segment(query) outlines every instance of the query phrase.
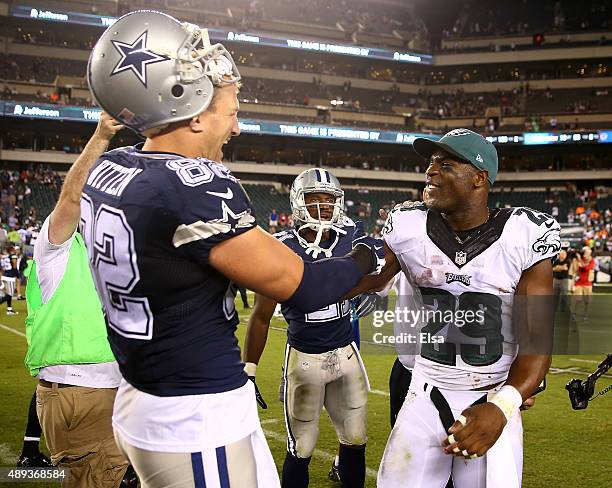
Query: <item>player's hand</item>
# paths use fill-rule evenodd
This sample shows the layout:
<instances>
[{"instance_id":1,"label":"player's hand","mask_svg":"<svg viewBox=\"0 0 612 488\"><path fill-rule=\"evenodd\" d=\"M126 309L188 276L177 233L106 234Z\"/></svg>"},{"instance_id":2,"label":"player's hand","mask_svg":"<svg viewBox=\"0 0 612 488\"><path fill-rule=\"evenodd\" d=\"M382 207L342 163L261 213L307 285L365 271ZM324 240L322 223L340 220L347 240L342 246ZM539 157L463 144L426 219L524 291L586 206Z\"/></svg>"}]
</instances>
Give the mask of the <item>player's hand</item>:
<instances>
[{"instance_id":1,"label":"player's hand","mask_svg":"<svg viewBox=\"0 0 612 488\"><path fill-rule=\"evenodd\" d=\"M535 402L535 396L533 396L528 398L523 402L523 403L520 408L520 410L527 410L534 406Z\"/></svg>"},{"instance_id":2,"label":"player's hand","mask_svg":"<svg viewBox=\"0 0 612 488\"><path fill-rule=\"evenodd\" d=\"M118 122L107 113L102 111L100 115L100 118L94 135L99 138L106 141L110 141L118 131L124 128L124 126Z\"/></svg>"},{"instance_id":3,"label":"player's hand","mask_svg":"<svg viewBox=\"0 0 612 488\"><path fill-rule=\"evenodd\" d=\"M383 239L372 237L365 233L363 222L361 221L355 221L355 228L352 241L352 248L354 249L358 246L364 246L372 253L373 261L373 269L370 274L379 274L385 264L385 252Z\"/></svg>"},{"instance_id":4,"label":"player's hand","mask_svg":"<svg viewBox=\"0 0 612 488\"><path fill-rule=\"evenodd\" d=\"M443 442L445 454L454 454L461 457L470 458L483 456L497 440L501 434L507 422L505 415L499 407L492 403L488 402L465 409L462 413L462 417L454 423L448 431L449 435Z\"/></svg>"},{"instance_id":5,"label":"player's hand","mask_svg":"<svg viewBox=\"0 0 612 488\"><path fill-rule=\"evenodd\" d=\"M267 409L268 407L259 390L257 384L255 380L255 376L251 376L247 377L253 382L255 389L256 400L259 405L262 409Z\"/></svg>"},{"instance_id":6,"label":"player's hand","mask_svg":"<svg viewBox=\"0 0 612 488\"><path fill-rule=\"evenodd\" d=\"M367 316L375 310L378 297L377 293L370 293L366 292L359 295L352 299L355 307L355 317L360 318Z\"/></svg>"},{"instance_id":7,"label":"player's hand","mask_svg":"<svg viewBox=\"0 0 612 488\"><path fill-rule=\"evenodd\" d=\"M396 204L393 209L394 210L398 208L404 207L408 207L410 205L415 202L408 200L398 204ZM384 209L383 208L379 209L379 215L381 219L386 220L388 216L388 212Z\"/></svg>"}]
</instances>

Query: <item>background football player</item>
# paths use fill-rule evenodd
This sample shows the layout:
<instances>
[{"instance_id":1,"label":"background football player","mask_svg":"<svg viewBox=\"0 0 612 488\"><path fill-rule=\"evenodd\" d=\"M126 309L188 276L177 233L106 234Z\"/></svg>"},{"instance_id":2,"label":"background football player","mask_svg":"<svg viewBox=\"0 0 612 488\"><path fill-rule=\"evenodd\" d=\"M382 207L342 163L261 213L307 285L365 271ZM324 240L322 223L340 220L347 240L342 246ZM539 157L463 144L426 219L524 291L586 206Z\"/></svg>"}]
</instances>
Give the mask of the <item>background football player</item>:
<instances>
[{"instance_id":1,"label":"background football player","mask_svg":"<svg viewBox=\"0 0 612 488\"><path fill-rule=\"evenodd\" d=\"M520 487L522 470L522 429L519 408L540 385L549 367L554 303L551 260L560 250L559 225L549 216L524 207L490 210L487 206L488 192L497 175L497 154L493 145L481 136L465 128L448 132L439 142L416 138L413 148L428 161L424 202L391 211L383 231L388 253L386 269L378 277L366 277L354 293L384 285L400 268L421 294L425 311L451 312L451 319L432 318L421 331L433 335L442 335L444 343L424 342L415 361L410 389L388 441L379 471L378 486L384 488L405 486L444 487L452 474L454 487ZM464 320L470 310L475 321Z\"/></svg>"},{"instance_id":2,"label":"background football player","mask_svg":"<svg viewBox=\"0 0 612 488\"><path fill-rule=\"evenodd\" d=\"M259 423L254 388L245 373L235 332L239 320L234 307L235 289L234 282L308 313L338 300L366 274L382 266L382 242L360 235L349 255L309 264L256 225L252 204L236 178L221 162L223 144L240 133L237 115L240 74L229 52L221 44L210 45L207 30L155 11L139 11L124 15L103 33L92 51L87 72L90 89L97 103L118 120L147 138L144 143L107 152L94 164L82 195L81 220L97 289L106 312L109 339L123 378L114 404L113 425L117 443L137 471L143 487L192 486L251 488L279 486L278 474Z\"/></svg>"},{"instance_id":3,"label":"background football player","mask_svg":"<svg viewBox=\"0 0 612 488\"><path fill-rule=\"evenodd\" d=\"M284 365L284 410L288 437L287 450L282 476L282 487L299 488L308 486L308 466L319 435L319 419L324 406L327 410L339 439L339 477L344 487L363 487L365 476L365 446L367 438L367 397L369 386L365 370L355 343L349 300L343 300L306 314L292 306L282 306L282 312L288 324L287 342ZM295 229L274 235L277 239L306 261L314 261L334 256L344 256L351 248L355 224L347 217L343 217L344 195L337 178L325 169L314 168L303 171L291 186L290 201ZM243 356L249 376L253 377L264 347L268 329L277 301L257 294L255 306L249 320Z\"/></svg>"}]
</instances>

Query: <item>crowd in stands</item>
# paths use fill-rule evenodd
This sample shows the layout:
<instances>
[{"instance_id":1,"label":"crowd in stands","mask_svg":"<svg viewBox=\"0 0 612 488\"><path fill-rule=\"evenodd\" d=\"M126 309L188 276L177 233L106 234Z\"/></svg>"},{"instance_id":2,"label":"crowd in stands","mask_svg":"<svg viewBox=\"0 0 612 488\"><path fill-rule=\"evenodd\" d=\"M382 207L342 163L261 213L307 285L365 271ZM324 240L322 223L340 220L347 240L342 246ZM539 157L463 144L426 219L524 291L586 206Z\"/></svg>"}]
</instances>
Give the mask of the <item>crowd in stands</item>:
<instances>
[{"instance_id":1,"label":"crowd in stands","mask_svg":"<svg viewBox=\"0 0 612 488\"><path fill-rule=\"evenodd\" d=\"M575 208L570 210L567 215L567 222L571 224L578 224L585 228L582 237L583 243L594 251L605 251L612 252L612 188L608 187L602 187L600 188L585 190L576 193L577 204Z\"/></svg>"},{"instance_id":2,"label":"crowd in stands","mask_svg":"<svg viewBox=\"0 0 612 488\"><path fill-rule=\"evenodd\" d=\"M269 0L230 0L222 2L215 0L207 3L206 10L226 13L227 17L222 24L246 28L257 27L261 21L271 21L309 23L336 29L346 34L346 39L356 42L359 33L391 34L401 32L409 32L413 41L417 36L423 45L428 36L427 29L416 13L412 4L385 4L384 13L376 1L362 0L288 0L282 2L276 2ZM168 9L176 8L189 9L201 11L202 5L196 0L166 0L165 5Z\"/></svg>"},{"instance_id":3,"label":"crowd in stands","mask_svg":"<svg viewBox=\"0 0 612 488\"><path fill-rule=\"evenodd\" d=\"M204 6L200 0L124 0L116 2L100 2L92 3L63 0L55 3L65 5L66 10L117 16L137 8L152 8L170 12L180 17L212 27L221 26L236 29L258 31L264 22L267 29L290 32L292 23L309 24L333 29L342 33L345 43L361 43L360 34L383 35L379 40L368 38L370 42L384 45L386 36L402 40L407 48L430 51L432 38L423 17L428 9L428 5L417 5L413 2L390 2L380 3L375 0L287 0L280 2L269 0L207 0ZM610 23L610 4L605 0L593 0L586 5L572 0L520 0L513 2L498 0L487 2L486 6L475 0L463 0L462 4L442 29L442 37L447 38L483 36L531 35L535 33L601 31L608 30ZM70 32L55 39L42 35L35 36L40 42L70 42ZM80 46L87 46L92 39L78 40ZM520 47L540 47L536 45Z\"/></svg>"},{"instance_id":4,"label":"crowd in stands","mask_svg":"<svg viewBox=\"0 0 612 488\"><path fill-rule=\"evenodd\" d=\"M0 69L2 79L27 82L32 83L53 83L58 75L84 77L86 68L86 62L73 60L52 58L42 56L38 57L10 54L12 55L1 54L0 57Z\"/></svg>"},{"instance_id":5,"label":"crowd in stands","mask_svg":"<svg viewBox=\"0 0 612 488\"><path fill-rule=\"evenodd\" d=\"M33 191L49 193L56 199L59 194L62 182L61 177L54 171L46 165L40 164L30 164L28 168L20 171L4 169L0 170L0 247L4 247L8 241L20 246L33 244L44 219L50 211L54 200L48 205L40 205L41 201L33 199Z\"/></svg>"},{"instance_id":6,"label":"crowd in stands","mask_svg":"<svg viewBox=\"0 0 612 488\"><path fill-rule=\"evenodd\" d=\"M599 30L604 31L609 30L611 13L610 2L603 0L595 0L588 2L576 2L572 0L519 0L512 2L501 0L489 1L485 5L476 0L470 0L463 3L463 8L451 28L443 31L444 37L451 38L455 37L520 35L549 32L558 32Z\"/></svg>"},{"instance_id":7,"label":"crowd in stands","mask_svg":"<svg viewBox=\"0 0 612 488\"><path fill-rule=\"evenodd\" d=\"M612 188L591 189L578 192L575 187L568 187L568 191L551 190L536 192L519 192L523 197L511 202L504 198L504 193L508 196L513 193L512 189L491 194L489 203L491 207L506 207L520 205L530 205L539 210L551 213L558 221L568 225L570 229L579 228L578 241L574 243L574 248L590 247L595 253L612 252ZM416 190L392 191L370 190L366 188L345 189L345 214L354 220L364 221L372 235L379 236L384 223L377 212L379 208L390 210L397 204L407 200L418 199ZM267 208L263 209L268 218L267 225L271 233L289 229L293 224L288 198L289 185L281 185L280 187L266 186L269 196L255 198L256 207L268 207L276 205L271 211ZM263 191L259 185L247 185L247 191L258 195ZM560 214L560 209L575 203L577 208L571 208L566 216ZM528 204L525 194L536 200Z\"/></svg>"},{"instance_id":8,"label":"crowd in stands","mask_svg":"<svg viewBox=\"0 0 612 488\"><path fill-rule=\"evenodd\" d=\"M350 78L346 80L342 86L330 85L319 74L312 77L312 84L301 82L287 82L280 80L258 79L247 79L243 91L244 98L254 101L301 105L308 105L311 98L335 100L334 107L344 110L390 112L393 105L426 109L438 117L469 116L482 116L487 107L501 107L501 115L511 115L535 113L576 113L608 112L612 110L612 103L608 97L608 90L604 88L575 90L531 90L528 81L511 90L479 93L466 93L461 89L445 91L434 95L426 89L421 89L418 94L403 93L395 83L386 91L353 88ZM6 80L50 84L60 74L82 77L85 69L85 62L13 55L0 56L0 67ZM4 99L23 100L84 106L91 106L91 98L73 97L71 88L60 88L45 87L38 89L35 94L20 94L18 88L5 83L0 96Z\"/></svg>"},{"instance_id":9,"label":"crowd in stands","mask_svg":"<svg viewBox=\"0 0 612 488\"><path fill-rule=\"evenodd\" d=\"M580 241L597 252L612 252L612 187L600 187L578 190L574 184L568 184L566 190L548 190L544 192L527 192L509 188L498 189L490 195L489 206L496 207L526 205L550 213L559 221L581 229ZM62 180L58 173L45 164L30 164L24 169L18 170L0 169L0 228L0 247L9 241L19 245L32 244L31 238L36 236L44 219L53 208L61 187ZM401 191L391 191L373 190L363 187L345 190L345 211L349 217L367 222L373 234L378 234L384 223L378 215L378 208L390 209L405 200L416 199L418 194L414 188ZM255 194L255 203L270 208L257 208L259 215L270 215L267 224L274 231L286 229L293 224L288 204L289 184L276 185L248 185L248 191ZM263 200L257 193L266 188Z\"/></svg>"}]
</instances>

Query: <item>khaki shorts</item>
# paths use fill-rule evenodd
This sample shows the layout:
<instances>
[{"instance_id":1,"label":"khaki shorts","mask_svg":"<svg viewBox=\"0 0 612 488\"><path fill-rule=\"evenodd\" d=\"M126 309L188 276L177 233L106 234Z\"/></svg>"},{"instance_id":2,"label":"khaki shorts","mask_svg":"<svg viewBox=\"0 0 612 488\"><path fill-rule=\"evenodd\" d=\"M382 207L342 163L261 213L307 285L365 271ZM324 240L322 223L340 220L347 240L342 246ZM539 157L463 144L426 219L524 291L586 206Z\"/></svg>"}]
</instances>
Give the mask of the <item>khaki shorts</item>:
<instances>
[{"instance_id":1,"label":"khaki shorts","mask_svg":"<svg viewBox=\"0 0 612 488\"><path fill-rule=\"evenodd\" d=\"M97 487L104 488L117 488L120 484L128 464L116 445L111 424L113 405L117 389L108 388L94 388L74 386L60 388L54 382L52 387L46 387L39 384L36 391L37 401L37 412L53 464L69 469L69 474L64 480L61 486L73 488Z\"/></svg>"},{"instance_id":2,"label":"khaki shorts","mask_svg":"<svg viewBox=\"0 0 612 488\"><path fill-rule=\"evenodd\" d=\"M285 378L284 404L286 424L288 433L288 450L294 457L307 458L312 456L319 434L319 419L324 406L328 413L336 431L340 444L356 446L366 445L367 439L367 400L369 384L365 370L358 351L354 344L319 354L310 354L299 351L287 345L286 349L284 370Z\"/></svg>"},{"instance_id":3,"label":"khaki shorts","mask_svg":"<svg viewBox=\"0 0 612 488\"><path fill-rule=\"evenodd\" d=\"M593 293L593 289L592 285L588 286L580 285L576 285L574 290L574 294L576 295L585 296L591 296Z\"/></svg>"}]
</instances>

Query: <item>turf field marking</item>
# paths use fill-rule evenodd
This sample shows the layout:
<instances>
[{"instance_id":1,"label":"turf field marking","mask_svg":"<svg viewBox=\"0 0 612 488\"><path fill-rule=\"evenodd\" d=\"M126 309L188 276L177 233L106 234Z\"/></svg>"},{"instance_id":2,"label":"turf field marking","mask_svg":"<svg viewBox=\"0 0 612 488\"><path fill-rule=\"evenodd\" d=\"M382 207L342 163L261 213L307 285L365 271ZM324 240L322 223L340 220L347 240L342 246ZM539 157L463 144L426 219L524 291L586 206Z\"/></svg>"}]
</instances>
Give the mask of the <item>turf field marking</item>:
<instances>
[{"instance_id":1,"label":"turf field marking","mask_svg":"<svg viewBox=\"0 0 612 488\"><path fill-rule=\"evenodd\" d=\"M577 367L559 368L553 367L549 367L549 373L554 374L568 374L584 376L587 376L591 373L587 372L584 372L581 368ZM607 378L612 378L612 375L605 374L600 377Z\"/></svg>"},{"instance_id":2,"label":"turf field marking","mask_svg":"<svg viewBox=\"0 0 612 488\"><path fill-rule=\"evenodd\" d=\"M280 442L286 444L287 440L286 435L273 431L264 428L264 433L267 438L275 440ZM329 462L333 461L336 455L326 451L316 448L314 449L313 456L324 459ZM366 476L373 478L377 477L378 471L366 466Z\"/></svg>"},{"instance_id":3,"label":"turf field marking","mask_svg":"<svg viewBox=\"0 0 612 488\"><path fill-rule=\"evenodd\" d=\"M0 447L0 465L10 466L14 466L16 464L18 457L15 453L12 452L7 444L1 442Z\"/></svg>"},{"instance_id":4,"label":"turf field marking","mask_svg":"<svg viewBox=\"0 0 612 488\"><path fill-rule=\"evenodd\" d=\"M7 326L3 324L0 324L0 328L4 329L22 337L26 337L26 334L23 333L11 327Z\"/></svg>"},{"instance_id":5,"label":"turf field marking","mask_svg":"<svg viewBox=\"0 0 612 488\"><path fill-rule=\"evenodd\" d=\"M584 359L574 358L569 358L569 361L576 362L580 362L592 364L599 364L600 362L600 361Z\"/></svg>"},{"instance_id":6,"label":"turf field marking","mask_svg":"<svg viewBox=\"0 0 612 488\"><path fill-rule=\"evenodd\" d=\"M389 397L391 393L380 390L375 389L371 389L370 392L371 393L377 395Z\"/></svg>"},{"instance_id":7,"label":"turf field marking","mask_svg":"<svg viewBox=\"0 0 612 488\"><path fill-rule=\"evenodd\" d=\"M268 419L260 420L260 424L262 425L269 424L277 423L280 421L279 419L272 418Z\"/></svg>"}]
</instances>

